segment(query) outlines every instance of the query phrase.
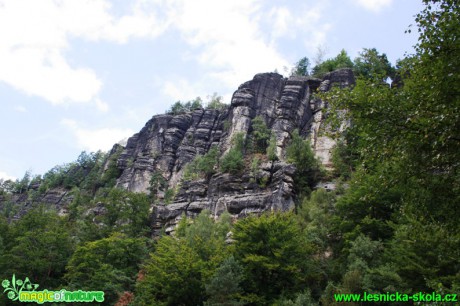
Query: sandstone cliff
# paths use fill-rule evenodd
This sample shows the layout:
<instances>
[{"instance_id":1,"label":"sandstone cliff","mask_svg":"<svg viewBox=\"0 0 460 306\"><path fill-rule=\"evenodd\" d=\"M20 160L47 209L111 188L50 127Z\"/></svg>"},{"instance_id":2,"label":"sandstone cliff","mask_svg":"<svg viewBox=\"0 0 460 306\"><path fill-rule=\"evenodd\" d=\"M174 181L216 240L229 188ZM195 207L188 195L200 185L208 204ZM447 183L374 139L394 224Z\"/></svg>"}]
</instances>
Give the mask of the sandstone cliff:
<instances>
[{"instance_id":1,"label":"sandstone cliff","mask_svg":"<svg viewBox=\"0 0 460 306\"><path fill-rule=\"evenodd\" d=\"M293 176L296 167L285 162L285 149L293 131L297 128L303 137L310 138L315 153L326 168L330 166L330 150L335 144L333 140L324 135L324 122L327 106L325 102L315 97L314 93L318 91L328 91L334 84L342 87L354 84L354 77L351 69L341 69L328 74L322 80L308 77L294 77L286 78L276 73L257 74L252 80L244 83L236 90L228 107L222 110L202 109L179 115L157 115L147 122L144 128L129 139L116 164L122 171L116 186L137 192L149 192L151 176L160 174L171 188L177 188L173 203L167 205L161 201L153 206L152 226L155 231L165 226L170 230L182 214L194 215L205 209L209 209L216 216L226 210L238 218L249 213L271 210L288 210L294 207ZM186 165L198 155L203 155L213 146L218 146L221 155L228 151L233 138L238 132L248 136L252 132L251 120L258 116L262 117L276 137L278 162L266 162L261 164L258 175L267 178L267 185L262 187L252 181L248 170L240 177L218 172L210 178L193 181L185 181L181 180Z\"/></svg>"},{"instance_id":2,"label":"sandstone cliff","mask_svg":"<svg viewBox=\"0 0 460 306\"><path fill-rule=\"evenodd\" d=\"M317 92L328 91L333 86L345 87L354 84L354 77L351 69L341 69L328 74L322 79L307 77L294 77L286 78L276 73L264 73L255 75L253 79L240 85L233 95L230 104L220 109L198 109L178 115L155 115L147 122L142 130L129 138L125 147L114 146L99 173L103 177L108 168L116 169L116 187L135 192L150 193L152 177L161 179L163 185L152 202L151 223L153 234L165 228L167 232L172 230L183 214L193 216L207 208L215 217L226 210L236 218L269 210L289 210L293 208L296 197L294 186L295 166L286 162L286 148L295 129L305 139L309 138L314 152L326 169L331 167L330 154L335 142L325 135L325 117L327 113L327 103L318 98ZM230 150L232 140L238 133L250 138L253 131L252 121L256 116L261 117L275 138L278 161L270 162L267 158L262 159L256 170L250 168L250 161L246 160L247 170L238 175L220 173L217 168L213 175L190 181L183 178L185 167L198 156L206 154L212 147L217 147L219 157ZM40 183L29 185L29 192L9 195L7 199L0 194L0 210L10 210L15 206L12 219L17 219L36 204L42 203L56 208L60 214L66 214L75 194L61 185L39 192ZM167 202L164 196L168 189L170 194ZM89 173L90 169L84 169L83 173ZM260 181L254 180L255 175Z\"/></svg>"}]
</instances>

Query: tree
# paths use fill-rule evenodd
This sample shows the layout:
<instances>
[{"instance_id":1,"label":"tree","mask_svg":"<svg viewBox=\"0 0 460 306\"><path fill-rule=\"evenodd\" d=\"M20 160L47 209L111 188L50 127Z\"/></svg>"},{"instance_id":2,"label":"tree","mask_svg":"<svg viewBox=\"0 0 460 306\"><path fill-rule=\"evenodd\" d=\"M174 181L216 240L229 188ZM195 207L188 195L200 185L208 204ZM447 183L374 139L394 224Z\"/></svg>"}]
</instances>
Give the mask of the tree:
<instances>
[{"instance_id":1,"label":"tree","mask_svg":"<svg viewBox=\"0 0 460 306\"><path fill-rule=\"evenodd\" d=\"M154 172L152 175L149 183L150 187L149 186L150 192L150 197L154 200L156 200L156 197L159 191L163 191L167 186L167 182L166 180L160 172Z\"/></svg>"},{"instance_id":2,"label":"tree","mask_svg":"<svg viewBox=\"0 0 460 306\"><path fill-rule=\"evenodd\" d=\"M200 155L196 156L194 160L187 165L184 174L183 178L186 180L194 180L199 178L203 178L210 179L212 175L216 172L216 166L218 162L218 157L219 151L217 146L213 146L205 155L201 156Z\"/></svg>"},{"instance_id":3,"label":"tree","mask_svg":"<svg viewBox=\"0 0 460 306\"><path fill-rule=\"evenodd\" d=\"M202 101L201 97L198 97L193 100L188 101L186 102L176 101L170 108L170 109L165 113L173 115L177 115L203 108Z\"/></svg>"},{"instance_id":4,"label":"tree","mask_svg":"<svg viewBox=\"0 0 460 306\"><path fill-rule=\"evenodd\" d=\"M70 230L63 218L59 216L55 211L47 210L42 206L31 210L16 223L3 238L7 244L0 259L0 263L3 263L2 272L2 277L9 277L13 274L24 278L28 277L42 286L52 288L62 285L62 277L64 273L67 262L73 250L73 242L70 234Z\"/></svg>"},{"instance_id":5,"label":"tree","mask_svg":"<svg viewBox=\"0 0 460 306\"><path fill-rule=\"evenodd\" d=\"M278 160L277 152L276 137L275 135L272 135L270 138L269 144L266 150L266 153L269 160L273 162L277 160Z\"/></svg>"},{"instance_id":6,"label":"tree","mask_svg":"<svg viewBox=\"0 0 460 306\"><path fill-rule=\"evenodd\" d=\"M310 62L308 58L307 57L303 57L296 63L291 74L291 75L296 76L308 76L309 74L309 70Z\"/></svg>"},{"instance_id":7,"label":"tree","mask_svg":"<svg viewBox=\"0 0 460 306\"><path fill-rule=\"evenodd\" d=\"M284 294L288 296L296 292L308 282L305 282L315 274L310 268L311 261L308 257L312 251L311 247L300 234L300 230L292 213L268 213L261 216L251 216L240 220L234 225L235 253L235 258L242 263L245 273L243 284L245 301L261 305L269 304Z\"/></svg>"},{"instance_id":8,"label":"tree","mask_svg":"<svg viewBox=\"0 0 460 306\"><path fill-rule=\"evenodd\" d=\"M401 249L395 249L393 255L403 276L407 275L408 288L455 290L459 282L455 271L446 269L446 265L457 267L459 263L457 254L448 254L450 248L457 249L460 213L456 208L460 198L460 174L458 164L460 157L460 92L457 85L460 81L460 50L459 46L460 28L457 21L460 17L460 4L456 1L426 1L424 10L415 17L420 34L415 55L402 61L398 73L401 79L398 87L391 88L377 79L360 79L353 89L334 90L328 95L331 118L336 110L347 109L346 115L353 123L349 130L359 137L355 143L360 166L352 177L352 183L344 196L338 201L337 206L343 220L341 228L349 243L363 233L373 240L401 242ZM440 244L429 244L432 237L439 237ZM424 245L425 254L420 250L419 245ZM430 250L444 250L442 254Z\"/></svg>"},{"instance_id":9,"label":"tree","mask_svg":"<svg viewBox=\"0 0 460 306\"><path fill-rule=\"evenodd\" d=\"M233 256L228 257L230 258L225 259L217 269L214 275L206 285L206 292L209 297L207 301L203 304L206 306L235 306L244 305L239 300L238 295L243 292L240 285L243 275L243 271L240 264L235 260Z\"/></svg>"},{"instance_id":10,"label":"tree","mask_svg":"<svg viewBox=\"0 0 460 306\"><path fill-rule=\"evenodd\" d=\"M177 115L182 113L186 111L185 107L181 101L176 101L167 112L168 114Z\"/></svg>"},{"instance_id":11,"label":"tree","mask_svg":"<svg viewBox=\"0 0 460 306\"><path fill-rule=\"evenodd\" d=\"M119 233L114 233L110 237L87 243L78 246L69 261L65 278L68 281L70 288L74 289L91 291L98 290L104 291L105 304L112 305L124 291L132 291L134 288L134 283L142 261L147 257L147 253L146 240L142 238L131 238Z\"/></svg>"},{"instance_id":12,"label":"tree","mask_svg":"<svg viewBox=\"0 0 460 306\"><path fill-rule=\"evenodd\" d=\"M331 72L338 69L345 68L353 68L353 63L344 49L341 50L341 51L335 58L329 59L315 66L312 71L312 75L318 77L323 77L326 73Z\"/></svg>"},{"instance_id":13,"label":"tree","mask_svg":"<svg viewBox=\"0 0 460 306\"><path fill-rule=\"evenodd\" d=\"M395 75L395 70L389 62L385 53L381 54L374 48L370 49L364 48L362 52L360 52L358 57L354 61L354 71L356 75L361 77L373 79L381 79L383 83L388 77L389 78L393 79Z\"/></svg>"},{"instance_id":14,"label":"tree","mask_svg":"<svg viewBox=\"0 0 460 306\"><path fill-rule=\"evenodd\" d=\"M220 170L225 173L238 174L244 167L244 158L243 160L244 155L245 139L243 133L237 133L232 140L232 146L228 152L223 156L220 162Z\"/></svg>"},{"instance_id":15,"label":"tree","mask_svg":"<svg viewBox=\"0 0 460 306\"><path fill-rule=\"evenodd\" d=\"M255 154L256 153L265 153L270 137L271 132L268 128L266 124L264 119L260 116L256 116L255 118L251 120L253 132L252 130L252 137L254 149Z\"/></svg>"},{"instance_id":16,"label":"tree","mask_svg":"<svg viewBox=\"0 0 460 306\"><path fill-rule=\"evenodd\" d=\"M298 195L306 195L310 193L311 189L317 182L321 174L320 163L316 160L309 141L302 139L297 130L294 130L291 135L291 141L286 150L287 161L294 164L296 166L295 181L295 187Z\"/></svg>"},{"instance_id":17,"label":"tree","mask_svg":"<svg viewBox=\"0 0 460 306\"><path fill-rule=\"evenodd\" d=\"M199 305L204 301L205 294L205 289L202 280L202 270L203 262L195 251L186 243L179 239L168 236L164 236L158 240L155 251L145 263L144 268L145 273L142 279L136 285L134 305L188 305L192 306Z\"/></svg>"},{"instance_id":18,"label":"tree","mask_svg":"<svg viewBox=\"0 0 460 306\"><path fill-rule=\"evenodd\" d=\"M208 96L209 101L208 102L207 109L221 110L228 106L226 104L222 102L223 98L223 97L218 95L217 93L213 93L213 95L212 96Z\"/></svg>"},{"instance_id":19,"label":"tree","mask_svg":"<svg viewBox=\"0 0 460 306\"><path fill-rule=\"evenodd\" d=\"M212 219L208 210L204 210L191 222L183 215L176 232L176 237L164 236L159 239L155 249L150 258L145 264L143 278L137 283L135 305L191 305L201 305L206 298L206 291L205 286L215 274L217 268L222 262L226 253L225 237L229 230L231 221L227 214L223 214L217 223Z\"/></svg>"}]
</instances>

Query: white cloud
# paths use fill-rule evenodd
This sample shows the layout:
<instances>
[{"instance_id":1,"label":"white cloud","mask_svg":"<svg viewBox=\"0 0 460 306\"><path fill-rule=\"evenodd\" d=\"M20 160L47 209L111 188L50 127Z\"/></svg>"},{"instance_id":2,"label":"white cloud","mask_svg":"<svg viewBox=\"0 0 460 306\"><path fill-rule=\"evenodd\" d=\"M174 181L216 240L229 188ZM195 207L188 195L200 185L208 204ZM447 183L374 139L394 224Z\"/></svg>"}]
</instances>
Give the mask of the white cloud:
<instances>
[{"instance_id":1,"label":"white cloud","mask_svg":"<svg viewBox=\"0 0 460 306\"><path fill-rule=\"evenodd\" d=\"M69 128L73 133L77 139L77 144L80 149L94 152L99 150L106 151L110 150L114 144L134 134L134 132L130 129L109 128L95 129L88 129L80 127L78 123L71 119L61 119L61 124Z\"/></svg>"},{"instance_id":2,"label":"white cloud","mask_svg":"<svg viewBox=\"0 0 460 306\"><path fill-rule=\"evenodd\" d=\"M203 98L203 94L198 91L198 88L201 86L198 84L192 84L187 80L182 78L180 79L176 79L173 81L167 81L163 82L162 87L165 94L173 99L173 101L181 100L182 101L188 101L193 99L199 96Z\"/></svg>"},{"instance_id":3,"label":"white cloud","mask_svg":"<svg viewBox=\"0 0 460 306\"><path fill-rule=\"evenodd\" d=\"M392 4L393 0L352 0L354 1L356 5L360 6L370 11L375 12L379 12Z\"/></svg>"},{"instance_id":4,"label":"white cloud","mask_svg":"<svg viewBox=\"0 0 460 306\"><path fill-rule=\"evenodd\" d=\"M74 67L68 63L63 53L69 46L69 38L74 37L96 41L105 40L123 44L133 37L155 37L163 32L167 26L167 22L159 20L155 11L146 9L146 1L142 0L137 1L130 12L117 18L111 15L111 3L105 0L63 0L59 1L47 0L40 1L32 0L2 0L0 4L0 35L1 39L0 50L0 80L15 88L28 94L41 97L54 104L60 104L74 102L92 102L103 111L108 108L97 101L102 84L95 71L87 67Z\"/></svg>"},{"instance_id":5,"label":"white cloud","mask_svg":"<svg viewBox=\"0 0 460 306\"><path fill-rule=\"evenodd\" d=\"M268 18L271 22L272 29L267 32L271 33L271 45L276 45L278 39L291 39L289 40L304 41L303 45L305 49L303 56L307 54L311 55L318 46L325 43L327 34L332 27L331 23L325 21L324 12L331 8L329 1L324 0L311 5L304 4L295 7L295 9L284 6L278 7L273 7L268 14Z\"/></svg>"},{"instance_id":6,"label":"white cloud","mask_svg":"<svg viewBox=\"0 0 460 306\"><path fill-rule=\"evenodd\" d=\"M0 179L3 179L4 181L9 180L15 181L18 178L8 175L6 172L0 171Z\"/></svg>"},{"instance_id":7,"label":"white cloud","mask_svg":"<svg viewBox=\"0 0 460 306\"><path fill-rule=\"evenodd\" d=\"M224 82L228 86L236 86L242 81L252 77L257 72L272 71L276 68L280 69L288 63L266 39L259 26L261 16L259 11L260 5L259 1L253 0L243 0L225 1L203 0L191 1L175 0L170 17L175 21L174 25L180 30L187 43L195 47L199 47L201 51L195 58L202 64L209 67L214 71L213 76Z\"/></svg>"},{"instance_id":8,"label":"white cloud","mask_svg":"<svg viewBox=\"0 0 460 306\"><path fill-rule=\"evenodd\" d=\"M99 99L95 99L97 100L95 101L97 109L102 112L107 112L109 110L109 106L108 103L105 102Z\"/></svg>"}]
</instances>

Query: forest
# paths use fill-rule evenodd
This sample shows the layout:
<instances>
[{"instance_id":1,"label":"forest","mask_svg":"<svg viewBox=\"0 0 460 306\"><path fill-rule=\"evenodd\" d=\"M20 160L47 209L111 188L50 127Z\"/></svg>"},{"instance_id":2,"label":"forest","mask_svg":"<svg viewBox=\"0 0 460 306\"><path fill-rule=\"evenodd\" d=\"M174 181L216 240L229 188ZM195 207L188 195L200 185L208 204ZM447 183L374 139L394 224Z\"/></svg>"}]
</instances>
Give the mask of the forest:
<instances>
[{"instance_id":1,"label":"forest","mask_svg":"<svg viewBox=\"0 0 460 306\"><path fill-rule=\"evenodd\" d=\"M100 305L273 305L284 306L317 305L365 305L361 302L341 303L334 298L338 294L420 293L460 294L460 3L455 0L424 0L425 8L415 16L415 31L420 32L414 54L406 55L393 67L384 54L375 49L364 49L353 61L344 50L335 57L321 61L311 69L309 58L300 59L291 73L295 75L321 77L336 69L351 68L356 76L356 84L349 88L337 88L318 95L329 104L328 121L337 144L332 154L333 170L324 170L315 158L309 143L294 132L286 149L287 162L296 165L295 186L297 197L295 210L287 212L268 212L234 221L227 212L215 220L205 209L195 218L183 216L173 235L152 236L150 226L150 207L163 183L159 177L152 177L150 194L129 192L114 186L121 171L108 159L116 159L121 150L111 153L82 153L75 162L55 167L42 176L27 174L18 181L0 181L0 279L2 283L0 305L20 305L11 286L22 286L26 278L43 290L104 290L104 302ZM221 157L212 149L189 164L182 179L187 180L211 176L217 171L236 174L258 167L260 160L275 161L273 137L258 117L252 120L253 132L247 140L237 137L228 153ZM74 197L65 216L42 204L28 209L18 220L11 218L26 208L15 206L11 199L19 195L25 199L33 199L56 187L68 189ZM202 106L199 99L184 103L178 102L171 107L170 113L177 114ZM334 191L315 187L318 182L334 180L338 186ZM215 94L209 107L223 107ZM344 131L339 128L344 119L352 123ZM108 203L103 214L98 212L98 203ZM435 302L425 305L452 305L456 303ZM258 184L264 185L263 179L254 177Z\"/></svg>"}]
</instances>

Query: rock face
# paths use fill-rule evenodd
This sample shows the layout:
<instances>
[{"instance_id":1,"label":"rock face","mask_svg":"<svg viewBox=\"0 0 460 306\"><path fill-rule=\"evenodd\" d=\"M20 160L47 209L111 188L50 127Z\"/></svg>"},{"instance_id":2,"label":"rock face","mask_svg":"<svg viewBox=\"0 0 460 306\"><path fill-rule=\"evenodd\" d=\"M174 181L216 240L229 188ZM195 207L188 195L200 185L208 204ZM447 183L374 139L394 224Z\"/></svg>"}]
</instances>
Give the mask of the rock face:
<instances>
[{"instance_id":1,"label":"rock face","mask_svg":"<svg viewBox=\"0 0 460 306\"><path fill-rule=\"evenodd\" d=\"M113 161L121 172L115 186L135 192L150 193L153 180L162 181L162 188L156 188L156 201L152 205L151 225L154 234L164 228L168 231L173 231L182 214L193 216L207 208L216 217L226 210L236 218L242 217L248 214L274 210L286 211L293 209L296 196L293 186L293 178L296 170L293 165L286 163L286 148L290 140L292 132L297 129L302 137L310 139L314 151L325 167L331 167L330 152L335 142L322 133L328 129L324 120L327 115L327 103L318 98L314 93L328 91L334 86L344 87L353 85L354 77L351 69L342 69L327 74L322 80L308 77L294 77L286 78L276 73L256 74L253 79L242 84L233 94L230 105L220 109L199 109L178 115L157 115L147 122L143 129L128 139L125 148L115 144L103 168L107 170ZM257 116L262 118L275 137L278 161L270 162L264 156L256 168L250 166L252 161L247 158L245 164L247 170L237 176L216 171L214 175L199 180L187 181L183 179L185 168L196 156L205 154L216 145L220 158L228 152L236 135L241 133L246 137L252 134L252 120ZM62 214L66 214L68 205L72 202L72 196L69 190L62 188L54 188L45 193L15 194L8 201L0 195L0 209L17 203L20 210L16 212L13 218L19 218L33 206L38 203L53 206ZM97 206L86 213L95 216L104 213L104 207ZM330 183L328 188L335 188ZM30 186L31 190L39 187Z\"/></svg>"},{"instance_id":2,"label":"rock face","mask_svg":"<svg viewBox=\"0 0 460 306\"><path fill-rule=\"evenodd\" d=\"M324 101L318 98L313 98L311 102L310 106L314 115L310 128L310 133L309 135L314 152L317 157L322 163L326 169L330 169L332 167L331 158L331 150L336 144L334 140L323 134L329 128L325 123L325 119L327 115L327 102ZM346 68L344 69L340 69L325 75L322 82L320 84L318 90L321 92L328 92L332 87L337 86L341 88L349 87L355 84L355 80L354 75L351 69ZM344 122L344 126L349 123Z\"/></svg>"},{"instance_id":3,"label":"rock face","mask_svg":"<svg viewBox=\"0 0 460 306\"><path fill-rule=\"evenodd\" d=\"M149 120L141 131L130 138L116 165L123 171L117 182L117 186L131 191L149 193L150 181L153 176L160 174L167 183L169 188L175 188L176 194L172 204L166 205L161 202L153 206L152 226L155 231L166 226L170 231L182 214L194 215L207 208L216 216L226 211L238 218L249 213L258 213L268 210L288 210L294 207L293 178L295 167L284 162L285 158L285 150L293 130L298 129L303 137L310 137L314 151L326 167L330 166L330 151L335 143L326 136L321 135L321 131L325 129L324 120L327 113L327 103L312 96L317 90L326 91L335 85L342 86L350 86L355 82L351 69L341 69L326 75L323 80L307 77L291 77L287 79L276 73L257 74L253 79L240 85L233 95L230 106L222 110L202 109L179 115L158 115ZM183 181L182 176L186 165L198 155L203 155L213 146L218 146L221 157L230 149L232 140L238 132L248 136L252 131L251 120L258 116L262 117L276 138L277 154L280 162L262 164L257 175L266 178L263 187L253 181L249 172L237 177L219 172L207 180Z\"/></svg>"},{"instance_id":4,"label":"rock face","mask_svg":"<svg viewBox=\"0 0 460 306\"><path fill-rule=\"evenodd\" d=\"M72 202L73 198L69 191L63 188L54 188L41 195L30 197L26 194L14 194L11 199L8 200L0 195L0 211L7 211L11 208L6 208L9 206L14 209L14 216L12 216L12 220L16 220L24 215L32 208L40 204L44 204L55 208L60 215L64 215L68 213L67 206ZM22 205L13 205L19 203Z\"/></svg>"}]
</instances>

